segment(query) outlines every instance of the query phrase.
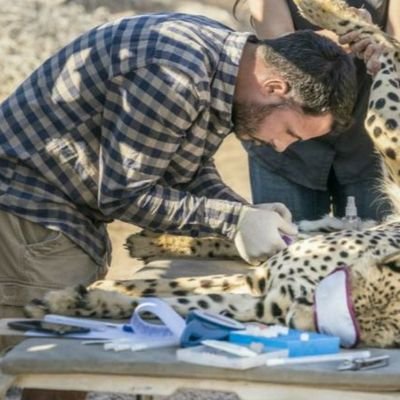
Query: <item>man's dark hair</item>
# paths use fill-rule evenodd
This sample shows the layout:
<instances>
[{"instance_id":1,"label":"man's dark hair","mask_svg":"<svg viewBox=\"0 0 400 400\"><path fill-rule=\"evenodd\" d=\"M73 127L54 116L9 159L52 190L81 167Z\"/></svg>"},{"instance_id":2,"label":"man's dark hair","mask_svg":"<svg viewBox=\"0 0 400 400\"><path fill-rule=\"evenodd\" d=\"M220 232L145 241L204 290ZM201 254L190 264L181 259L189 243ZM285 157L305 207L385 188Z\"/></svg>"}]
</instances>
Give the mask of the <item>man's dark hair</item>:
<instances>
[{"instance_id":1,"label":"man's dark hair","mask_svg":"<svg viewBox=\"0 0 400 400\"><path fill-rule=\"evenodd\" d=\"M355 66L352 57L345 53L343 49L331 40L308 30L301 30L278 38L261 40L258 41L267 64L275 70L287 83L293 93L293 100L301 105L306 114L320 114L324 112L331 112L338 126L344 128L351 123L352 113L357 93L357 82Z\"/></svg>"}]
</instances>

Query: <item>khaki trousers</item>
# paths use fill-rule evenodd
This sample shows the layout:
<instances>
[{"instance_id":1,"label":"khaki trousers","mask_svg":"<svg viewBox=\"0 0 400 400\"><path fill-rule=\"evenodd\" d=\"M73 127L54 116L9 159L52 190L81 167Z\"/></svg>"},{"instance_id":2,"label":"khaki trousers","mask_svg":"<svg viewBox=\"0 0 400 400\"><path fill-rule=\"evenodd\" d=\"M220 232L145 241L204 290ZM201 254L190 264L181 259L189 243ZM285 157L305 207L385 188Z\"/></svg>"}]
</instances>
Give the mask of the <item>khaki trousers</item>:
<instances>
[{"instance_id":1,"label":"khaki trousers","mask_svg":"<svg viewBox=\"0 0 400 400\"><path fill-rule=\"evenodd\" d=\"M40 298L49 290L59 289L79 284L87 285L98 279L104 278L106 271L106 267L100 267L79 247L60 232L50 230L40 225L18 217L14 215L0 210L0 318L18 317L23 316L23 306L34 298ZM12 341L0 336L0 349L9 345Z\"/></svg>"}]
</instances>

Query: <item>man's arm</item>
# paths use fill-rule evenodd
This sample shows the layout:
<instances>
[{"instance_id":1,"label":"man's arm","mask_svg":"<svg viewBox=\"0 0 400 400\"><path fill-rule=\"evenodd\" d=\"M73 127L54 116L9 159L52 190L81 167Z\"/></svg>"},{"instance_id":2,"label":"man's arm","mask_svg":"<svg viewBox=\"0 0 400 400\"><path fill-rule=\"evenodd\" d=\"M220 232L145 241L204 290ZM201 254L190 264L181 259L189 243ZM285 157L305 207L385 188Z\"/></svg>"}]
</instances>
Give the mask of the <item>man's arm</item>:
<instances>
[{"instance_id":1,"label":"man's arm","mask_svg":"<svg viewBox=\"0 0 400 400\"><path fill-rule=\"evenodd\" d=\"M133 223L146 228L185 233L203 232L219 234L232 238L234 234L241 205L239 201L227 201L211 199L175 189L164 185L163 177L173 156L178 149L186 132L200 115L202 106L190 79L179 71L154 64L136 71L128 76L117 76L109 85L105 104L100 184L98 196L98 206L102 213L110 217Z\"/></svg>"},{"instance_id":2,"label":"man's arm","mask_svg":"<svg viewBox=\"0 0 400 400\"><path fill-rule=\"evenodd\" d=\"M279 36L283 34L294 32L294 26L288 5L286 0L248 0L248 3L254 26L258 37L262 39L267 38L271 38Z\"/></svg>"},{"instance_id":3,"label":"man's arm","mask_svg":"<svg viewBox=\"0 0 400 400\"><path fill-rule=\"evenodd\" d=\"M199 168L194 180L184 187L186 188L184 189L197 196L204 196L209 198L225 200L243 203L244 205L248 202L242 197L236 193L222 181L222 179L215 166L214 161L211 159Z\"/></svg>"},{"instance_id":4,"label":"man's arm","mask_svg":"<svg viewBox=\"0 0 400 400\"><path fill-rule=\"evenodd\" d=\"M275 38L295 31L295 28L290 9L286 0L247 0L248 3L254 26L257 36L262 39ZM328 30L319 30L315 32L322 35L338 43L337 35L333 32Z\"/></svg>"}]
</instances>

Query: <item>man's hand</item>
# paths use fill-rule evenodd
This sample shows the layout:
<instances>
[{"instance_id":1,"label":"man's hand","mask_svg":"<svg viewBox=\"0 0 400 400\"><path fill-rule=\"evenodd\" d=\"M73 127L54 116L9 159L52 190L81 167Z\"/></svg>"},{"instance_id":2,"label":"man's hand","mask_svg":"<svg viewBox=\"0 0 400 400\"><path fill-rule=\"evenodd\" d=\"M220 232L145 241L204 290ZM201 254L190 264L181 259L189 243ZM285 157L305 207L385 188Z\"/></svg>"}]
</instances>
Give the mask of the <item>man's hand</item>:
<instances>
[{"instance_id":1,"label":"man's hand","mask_svg":"<svg viewBox=\"0 0 400 400\"><path fill-rule=\"evenodd\" d=\"M277 213L286 221L290 223L292 222L292 215L289 209L282 203L261 203L253 205L254 208L268 210L273 211Z\"/></svg>"},{"instance_id":2,"label":"man's hand","mask_svg":"<svg viewBox=\"0 0 400 400\"><path fill-rule=\"evenodd\" d=\"M339 43L343 45L348 45L354 54L365 62L367 71L371 75L375 75L379 70L381 66L379 59L383 51L382 47L378 44L370 37L361 39L361 31L355 30L339 37ZM372 15L364 8L359 9L352 7L350 8L367 22L372 24Z\"/></svg>"},{"instance_id":3,"label":"man's hand","mask_svg":"<svg viewBox=\"0 0 400 400\"><path fill-rule=\"evenodd\" d=\"M352 31L340 37L339 40L340 44L348 44L354 54L365 62L367 70L369 74L374 75L378 72L381 67L380 57L383 51L383 47L375 42L371 37L361 38L361 31Z\"/></svg>"},{"instance_id":4,"label":"man's hand","mask_svg":"<svg viewBox=\"0 0 400 400\"><path fill-rule=\"evenodd\" d=\"M343 45L348 45L354 54L365 62L367 71L371 75L375 75L379 70L381 66L379 59L384 49L370 37L361 39L361 31L355 30L339 37L339 43ZM359 9L352 7L350 8L367 22L372 24L372 15L364 8Z\"/></svg>"},{"instance_id":5,"label":"man's hand","mask_svg":"<svg viewBox=\"0 0 400 400\"><path fill-rule=\"evenodd\" d=\"M270 256L279 251L287 247L285 242L282 237L282 234L290 236L297 235L297 227L286 220L276 212L269 209L265 209L265 204L261 207L243 206L239 218L236 234L234 238L234 242L240 256L249 264L258 264L264 261ZM275 208L278 203L275 203L270 206Z\"/></svg>"}]
</instances>

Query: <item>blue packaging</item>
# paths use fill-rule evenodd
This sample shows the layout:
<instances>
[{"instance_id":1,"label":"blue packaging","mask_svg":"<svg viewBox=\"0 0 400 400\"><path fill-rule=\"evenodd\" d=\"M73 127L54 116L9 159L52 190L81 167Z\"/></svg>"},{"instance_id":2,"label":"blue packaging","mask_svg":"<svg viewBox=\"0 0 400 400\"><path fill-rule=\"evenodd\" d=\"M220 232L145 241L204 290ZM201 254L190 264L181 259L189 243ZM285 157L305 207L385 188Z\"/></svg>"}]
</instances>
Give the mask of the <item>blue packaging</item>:
<instances>
[{"instance_id":1,"label":"blue packaging","mask_svg":"<svg viewBox=\"0 0 400 400\"><path fill-rule=\"evenodd\" d=\"M276 337L267 337L243 331L234 331L229 334L229 341L235 343L248 345L252 343L261 343L268 348L288 349L289 357L309 356L316 355L331 354L338 353L340 349L340 341L338 337L311 332L289 329L287 334L280 334Z\"/></svg>"},{"instance_id":2,"label":"blue packaging","mask_svg":"<svg viewBox=\"0 0 400 400\"><path fill-rule=\"evenodd\" d=\"M200 345L203 340L211 339L218 340L228 340L229 334L230 332L243 330L247 327L245 325L231 318L222 315L200 310L193 310L188 315L186 319L186 326L181 335L180 342L181 347L191 347Z\"/></svg>"}]
</instances>

